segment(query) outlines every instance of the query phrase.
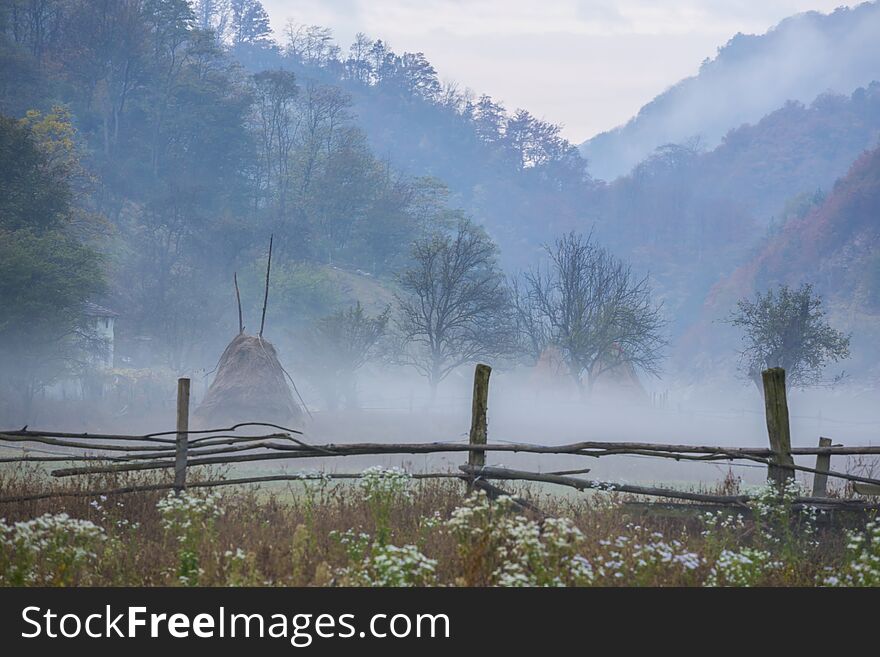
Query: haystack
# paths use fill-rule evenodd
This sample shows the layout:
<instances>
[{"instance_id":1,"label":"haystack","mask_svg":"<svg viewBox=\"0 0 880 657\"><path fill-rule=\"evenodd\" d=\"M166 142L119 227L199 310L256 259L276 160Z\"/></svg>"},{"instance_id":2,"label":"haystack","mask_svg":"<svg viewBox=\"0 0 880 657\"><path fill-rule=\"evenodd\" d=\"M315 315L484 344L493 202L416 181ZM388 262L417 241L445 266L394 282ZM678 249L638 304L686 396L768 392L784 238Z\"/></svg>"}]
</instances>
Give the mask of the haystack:
<instances>
[{"instance_id":1,"label":"haystack","mask_svg":"<svg viewBox=\"0 0 880 657\"><path fill-rule=\"evenodd\" d=\"M208 425L227 424L231 425L248 422L264 422L290 427L303 419L303 409L294 399L274 346L263 338L268 300L273 244L274 238L270 236L260 330L256 337L245 334L237 274L233 278L238 311L239 334L227 345L218 364L217 373L202 402L195 411L195 418L198 423Z\"/></svg>"},{"instance_id":2,"label":"haystack","mask_svg":"<svg viewBox=\"0 0 880 657\"><path fill-rule=\"evenodd\" d=\"M263 338L240 333L232 340L223 353L219 362L216 375L203 400L196 410L195 415L199 422L208 425L230 425L243 422L268 422L285 426L294 426L302 420L303 410L294 399L274 346Z\"/></svg>"}]
</instances>

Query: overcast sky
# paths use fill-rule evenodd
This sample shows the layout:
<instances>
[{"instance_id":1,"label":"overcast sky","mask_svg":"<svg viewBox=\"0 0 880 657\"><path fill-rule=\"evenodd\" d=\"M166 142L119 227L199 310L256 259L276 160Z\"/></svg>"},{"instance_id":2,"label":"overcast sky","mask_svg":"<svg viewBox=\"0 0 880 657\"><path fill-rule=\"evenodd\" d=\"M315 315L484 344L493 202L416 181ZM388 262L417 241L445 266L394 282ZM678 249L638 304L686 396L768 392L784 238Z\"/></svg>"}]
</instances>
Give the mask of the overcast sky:
<instances>
[{"instance_id":1,"label":"overcast sky","mask_svg":"<svg viewBox=\"0 0 880 657\"><path fill-rule=\"evenodd\" d=\"M511 110L522 106L541 118L565 125L564 136L577 143L626 121L645 103L683 77L695 74L702 60L709 57L735 33L762 33L786 16L809 10L829 11L845 3L835 0L502 0L263 0L279 39L286 21L331 27L344 50L358 31L386 40L396 52L423 51L444 81L451 80L502 101Z\"/></svg>"}]
</instances>

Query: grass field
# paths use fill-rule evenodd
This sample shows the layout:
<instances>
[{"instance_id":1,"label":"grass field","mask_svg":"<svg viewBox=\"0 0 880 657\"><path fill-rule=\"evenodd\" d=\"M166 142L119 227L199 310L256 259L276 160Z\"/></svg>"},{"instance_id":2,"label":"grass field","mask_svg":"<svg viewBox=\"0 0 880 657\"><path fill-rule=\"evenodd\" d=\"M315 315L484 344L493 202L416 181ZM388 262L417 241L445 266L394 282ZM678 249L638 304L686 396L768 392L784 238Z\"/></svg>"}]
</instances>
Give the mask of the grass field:
<instances>
[{"instance_id":1,"label":"grass field","mask_svg":"<svg viewBox=\"0 0 880 657\"><path fill-rule=\"evenodd\" d=\"M266 489L230 487L175 496L161 492L57 498L5 504L0 513L0 582L4 585L123 585L488 586L751 586L880 585L880 523L852 518L849 527L827 523L814 511L795 511L789 502L794 490L782 495L769 488L748 508L710 513L647 514L627 503L633 499L610 493L559 497L543 489L519 487L514 491L538 504L544 517L520 514L508 499L491 502L482 494L469 495L457 480L413 480L398 469L373 468L360 481L337 484L320 478ZM60 488L38 468L18 466L0 471L0 497ZM64 482L67 492L155 482L155 474ZM718 487L728 492L738 484L731 478ZM214 479L221 473L202 473Z\"/></svg>"}]
</instances>

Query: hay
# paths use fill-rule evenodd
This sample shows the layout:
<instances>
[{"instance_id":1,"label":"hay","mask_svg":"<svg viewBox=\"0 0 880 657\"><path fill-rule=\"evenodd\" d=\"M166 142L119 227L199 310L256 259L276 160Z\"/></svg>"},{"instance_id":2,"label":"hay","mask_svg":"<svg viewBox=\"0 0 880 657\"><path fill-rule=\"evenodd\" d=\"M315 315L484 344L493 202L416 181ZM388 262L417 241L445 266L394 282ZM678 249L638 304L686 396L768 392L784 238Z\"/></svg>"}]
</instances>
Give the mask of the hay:
<instances>
[{"instance_id":1,"label":"hay","mask_svg":"<svg viewBox=\"0 0 880 657\"><path fill-rule=\"evenodd\" d=\"M250 421L270 422L286 426L300 422L304 412L295 401L274 347L269 341L258 337L239 334L228 345L221 357L215 377L202 402L195 411L196 422L207 425L227 425Z\"/></svg>"}]
</instances>

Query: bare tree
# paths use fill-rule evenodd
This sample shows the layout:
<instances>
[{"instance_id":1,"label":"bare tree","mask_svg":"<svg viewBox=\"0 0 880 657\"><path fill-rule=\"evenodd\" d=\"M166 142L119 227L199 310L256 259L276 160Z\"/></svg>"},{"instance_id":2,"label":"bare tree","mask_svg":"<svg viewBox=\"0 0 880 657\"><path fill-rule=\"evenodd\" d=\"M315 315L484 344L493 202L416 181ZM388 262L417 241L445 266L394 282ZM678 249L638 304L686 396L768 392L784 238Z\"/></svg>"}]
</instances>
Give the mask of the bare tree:
<instances>
[{"instance_id":1,"label":"bare tree","mask_svg":"<svg viewBox=\"0 0 880 657\"><path fill-rule=\"evenodd\" d=\"M537 363L545 349L551 344L552 340L550 328L543 315L537 299L528 282L512 277L509 284L514 312L518 352L528 357L531 363Z\"/></svg>"},{"instance_id":2,"label":"bare tree","mask_svg":"<svg viewBox=\"0 0 880 657\"><path fill-rule=\"evenodd\" d=\"M594 242L592 237L570 233L546 248L550 261L549 266L536 269L524 275L524 289L517 291L516 300L519 329L526 332L526 341L534 351L552 343L560 350L570 374L582 392L589 391L602 374L622 364L627 364L653 374L657 373L665 341L663 334L664 323L659 306L653 303L648 277L637 278L629 267Z\"/></svg>"},{"instance_id":3,"label":"bare tree","mask_svg":"<svg viewBox=\"0 0 880 657\"><path fill-rule=\"evenodd\" d=\"M377 356L377 346L385 333L390 313L389 307L377 316L367 315L359 301L356 305L320 319L315 322L306 338L310 356L306 365L311 374L311 379L324 397L329 409L336 409L343 397L349 409L357 407L357 371L371 359Z\"/></svg>"},{"instance_id":4,"label":"bare tree","mask_svg":"<svg viewBox=\"0 0 880 657\"><path fill-rule=\"evenodd\" d=\"M825 317L821 298L813 293L812 285L804 284L798 290L782 284L777 290L768 290L765 294L757 293L754 300L741 299L727 321L733 325L743 328L742 368L763 394L761 372L766 368L779 367L786 369L786 378L791 385L802 387L820 384L823 369L829 364L849 357L850 336L831 327Z\"/></svg>"},{"instance_id":5,"label":"bare tree","mask_svg":"<svg viewBox=\"0 0 880 657\"><path fill-rule=\"evenodd\" d=\"M345 62L346 70L350 78L367 85L371 82L372 70L368 57L374 41L361 32L358 32L349 50L349 55Z\"/></svg>"},{"instance_id":6,"label":"bare tree","mask_svg":"<svg viewBox=\"0 0 880 657\"><path fill-rule=\"evenodd\" d=\"M514 334L508 294L503 276L496 263L496 247L483 230L463 218L451 233L439 232L413 243L412 266L398 277L402 292L396 296L400 310L397 324L402 342L400 358L403 362L413 367L428 379L433 399L440 382L457 367L481 359L493 358L510 352L513 344Z\"/></svg>"}]
</instances>

